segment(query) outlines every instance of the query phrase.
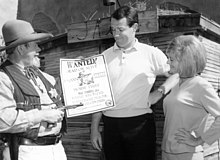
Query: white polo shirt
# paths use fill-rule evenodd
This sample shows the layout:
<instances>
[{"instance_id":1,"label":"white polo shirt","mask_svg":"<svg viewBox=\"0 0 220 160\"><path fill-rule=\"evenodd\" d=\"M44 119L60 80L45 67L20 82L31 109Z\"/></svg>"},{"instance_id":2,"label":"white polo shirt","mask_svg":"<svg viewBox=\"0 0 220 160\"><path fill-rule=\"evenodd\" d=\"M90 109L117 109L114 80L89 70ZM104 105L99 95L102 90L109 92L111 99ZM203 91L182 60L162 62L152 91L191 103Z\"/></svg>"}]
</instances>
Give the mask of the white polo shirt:
<instances>
[{"instance_id":1,"label":"white polo shirt","mask_svg":"<svg viewBox=\"0 0 220 160\"><path fill-rule=\"evenodd\" d=\"M110 117L131 117L141 115L147 113L153 113L148 103L148 99L149 93L155 81L157 75L163 74L169 71L169 66L167 63L167 58L163 52L157 48L146 44L141 43L136 39L135 45L131 48L124 50L118 48L116 44L105 51L101 54L104 54L108 65L109 74L115 100L116 105L117 106L109 110L103 111L103 114Z\"/></svg>"}]
</instances>

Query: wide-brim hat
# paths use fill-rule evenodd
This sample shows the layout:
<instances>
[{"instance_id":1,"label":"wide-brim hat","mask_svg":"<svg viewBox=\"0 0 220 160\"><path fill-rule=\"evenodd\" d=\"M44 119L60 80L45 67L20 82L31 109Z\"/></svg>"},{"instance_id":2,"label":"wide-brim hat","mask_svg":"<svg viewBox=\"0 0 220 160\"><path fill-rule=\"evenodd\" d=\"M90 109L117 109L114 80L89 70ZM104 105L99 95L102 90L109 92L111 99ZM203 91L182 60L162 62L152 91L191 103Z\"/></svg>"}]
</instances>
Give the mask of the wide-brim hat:
<instances>
[{"instance_id":1,"label":"wide-brim hat","mask_svg":"<svg viewBox=\"0 0 220 160\"><path fill-rule=\"evenodd\" d=\"M0 46L0 51L6 50L17 46L23 44L33 41L36 41L48 38L53 37L53 35L49 33L36 33L30 23L22 20L10 20L5 23L2 28L2 32L5 43L5 46L1 47Z\"/></svg>"}]
</instances>

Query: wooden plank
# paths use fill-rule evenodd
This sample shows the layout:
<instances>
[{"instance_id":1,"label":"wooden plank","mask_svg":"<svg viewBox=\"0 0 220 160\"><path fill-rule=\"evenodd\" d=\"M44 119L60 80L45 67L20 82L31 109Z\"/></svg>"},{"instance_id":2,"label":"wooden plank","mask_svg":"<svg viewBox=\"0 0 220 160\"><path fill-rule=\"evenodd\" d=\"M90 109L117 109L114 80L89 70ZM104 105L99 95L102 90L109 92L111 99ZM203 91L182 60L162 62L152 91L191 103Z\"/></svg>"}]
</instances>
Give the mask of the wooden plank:
<instances>
[{"instance_id":1,"label":"wooden plank","mask_svg":"<svg viewBox=\"0 0 220 160\"><path fill-rule=\"evenodd\" d=\"M219 88L220 72L220 44L219 44L201 36L199 38L201 39L206 48L208 54L207 55L207 62L206 67L202 74L202 78L203 77L209 81L215 89L217 92ZM219 141L218 139L215 143L210 146L206 144L204 144L204 159L207 160L216 160L218 159L219 145L218 147ZM209 118L210 124L207 124L207 126L210 126L214 119L211 115Z\"/></svg>"},{"instance_id":2,"label":"wooden plank","mask_svg":"<svg viewBox=\"0 0 220 160\"><path fill-rule=\"evenodd\" d=\"M200 20L200 25L202 26L204 30L208 30L218 35L219 37L220 35L220 25L216 23L216 22L205 17L201 15Z\"/></svg>"},{"instance_id":3,"label":"wooden plank","mask_svg":"<svg viewBox=\"0 0 220 160\"><path fill-rule=\"evenodd\" d=\"M101 18L103 19L91 20L80 23L74 23L67 25L67 30L68 30L67 34L68 38L68 43L80 42L85 41L101 39L107 38L111 38L112 36L110 30L110 18Z\"/></svg>"},{"instance_id":4,"label":"wooden plank","mask_svg":"<svg viewBox=\"0 0 220 160\"><path fill-rule=\"evenodd\" d=\"M139 23L139 32L138 30L137 35L142 34L151 33L158 32L159 30L158 19L157 10L153 10L155 11L146 11L140 12L138 13Z\"/></svg>"},{"instance_id":5,"label":"wooden plank","mask_svg":"<svg viewBox=\"0 0 220 160\"><path fill-rule=\"evenodd\" d=\"M67 33L68 43L72 43L86 41L97 40L101 39L112 38L113 37L111 33L110 26L110 17L106 18L103 18L95 20L91 20L79 23L74 23L67 25ZM139 29L137 33L138 36L138 34L151 33L158 32L158 23L157 10L153 11L144 11L138 12L139 22Z\"/></svg>"}]
</instances>

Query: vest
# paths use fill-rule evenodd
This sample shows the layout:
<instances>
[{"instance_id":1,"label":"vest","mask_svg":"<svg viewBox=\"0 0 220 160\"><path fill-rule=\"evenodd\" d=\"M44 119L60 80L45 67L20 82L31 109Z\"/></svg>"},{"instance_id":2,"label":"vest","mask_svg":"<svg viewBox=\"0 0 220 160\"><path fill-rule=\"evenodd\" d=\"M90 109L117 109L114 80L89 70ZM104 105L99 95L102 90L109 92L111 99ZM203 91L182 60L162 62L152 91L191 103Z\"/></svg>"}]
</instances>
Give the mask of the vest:
<instances>
[{"instance_id":1,"label":"vest","mask_svg":"<svg viewBox=\"0 0 220 160\"><path fill-rule=\"evenodd\" d=\"M17 68L9 61L7 59L7 61L3 63L0 69L4 71L9 77L14 87L14 98L17 104L26 102L25 103L25 105L17 105L17 110L22 109L20 110L27 111L34 109L40 109L42 108L38 105L29 105L32 104L40 104L40 98L37 92L34 87L26 76ZM33 70L35 73L41 80L45 86L46 89L48 94L52 101L56 103L56 105L62 105L62 103L60 100L59 102L60 98L59 94L57 97L52 97L52 95L48 92L52 89L55 89L53 85L47 80L39 70L38 68L33 67ZM35 128L27 131L23 133L19 133L16 135L23 137L31 139L37 139L38 131L39 133L39 128ZM67 125L66 124L66 118L64 118L62 124L61 132L63 133L66 132Z\"/></svg>"}]
</instances>

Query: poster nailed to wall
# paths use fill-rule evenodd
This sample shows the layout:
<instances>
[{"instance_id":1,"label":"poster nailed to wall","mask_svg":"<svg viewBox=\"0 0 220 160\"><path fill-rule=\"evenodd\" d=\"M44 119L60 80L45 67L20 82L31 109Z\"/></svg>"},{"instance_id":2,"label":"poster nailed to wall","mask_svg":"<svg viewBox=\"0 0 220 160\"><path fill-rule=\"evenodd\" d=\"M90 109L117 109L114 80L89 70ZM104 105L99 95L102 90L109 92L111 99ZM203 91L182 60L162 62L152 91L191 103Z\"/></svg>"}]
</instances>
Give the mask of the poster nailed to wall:
<instances>
[{"instance_id":1,"label":"poster nailed to wall","mask_svg":"<svg viewBox=\"0 0 220 160\"><path fill-rule=\"evenodd\" d=\"M112 108L115 106L115 103L113 95L109 77L106 63L104 55L97 55L84 59L60 59L60 71L63 94L65 105L66 106L76 105L77 107L71 109L67 109L67 116L70 117L78 116L96 112Z\"/></svg>"}]
</instances>

